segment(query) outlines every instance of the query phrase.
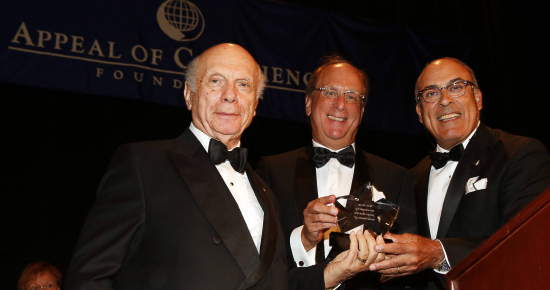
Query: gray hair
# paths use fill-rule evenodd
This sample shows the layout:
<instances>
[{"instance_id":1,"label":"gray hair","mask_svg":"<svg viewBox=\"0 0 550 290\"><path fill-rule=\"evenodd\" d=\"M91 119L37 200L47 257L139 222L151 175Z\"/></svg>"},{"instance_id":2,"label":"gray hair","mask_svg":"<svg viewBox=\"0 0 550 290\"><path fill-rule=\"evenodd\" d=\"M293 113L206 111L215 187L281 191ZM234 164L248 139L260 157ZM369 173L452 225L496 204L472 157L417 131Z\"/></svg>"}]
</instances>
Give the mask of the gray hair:
<instances>
[{"instance_id":1,"label":"gray hair","mask_svg":"<svg viewBox=\"0 0 550 290\"><path fill-rule=\"evenodd\" d=\"M189 61L188 68L185 75L185 81L188 85L191 92L196 92L196 86L197 76L198 70L201 64L201 58L202 54ZM258 70L259 81L256 94L256 99L262 98L265 87L267 82L267 78L263 72L259 64L256 63Z\"/></svg>"},{"instance_id":2,"label":"gray hair","mask_svg":"<svg viewBox=\"0 0 550 290\"><path fill-rule=\"evenodd\" d=\"M466 64L462 61L456 58L450 57L443 57L436 59L429 62L424 66L421 73L417 79L415 85L415 100L418 105L419 101L418 94L419 90L418 85L418 81L428 66L437 61L444 60L450 60L455 62L467 69L472 79L473 84L474 92L479 89L479 87L477 79L476 79L474 71Z\"/></svg>"}]
</instances>

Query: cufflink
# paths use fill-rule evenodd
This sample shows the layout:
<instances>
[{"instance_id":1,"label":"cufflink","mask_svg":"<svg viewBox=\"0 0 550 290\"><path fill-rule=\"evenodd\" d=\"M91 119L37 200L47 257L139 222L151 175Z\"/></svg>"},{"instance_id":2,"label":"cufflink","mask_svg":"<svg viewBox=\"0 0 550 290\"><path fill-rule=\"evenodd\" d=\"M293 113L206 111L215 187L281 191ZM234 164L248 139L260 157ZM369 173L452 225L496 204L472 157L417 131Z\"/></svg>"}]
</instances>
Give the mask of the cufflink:
<instances>
[{"instance_id":1,"label":"cufflink","mask_svg":"<svg viewBox=\"0 0 550 290\"><path fill-rule=\"evenodd\" d=\"M445 258L440 262L438 263L439 269L437 269L441 272L446 272L450 270L450 266Z\"/></svg>"}]
</instances>

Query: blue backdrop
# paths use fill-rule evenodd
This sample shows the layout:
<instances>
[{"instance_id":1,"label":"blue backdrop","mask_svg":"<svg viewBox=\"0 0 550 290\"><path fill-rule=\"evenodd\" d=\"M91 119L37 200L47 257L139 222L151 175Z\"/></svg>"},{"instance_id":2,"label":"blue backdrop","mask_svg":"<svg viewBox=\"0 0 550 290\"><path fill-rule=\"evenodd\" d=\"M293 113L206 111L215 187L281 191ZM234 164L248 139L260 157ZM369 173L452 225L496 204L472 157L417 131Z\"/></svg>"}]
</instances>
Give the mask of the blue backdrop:
<instances>
[{"instance_id":1,"label":"blue backdrop","mask_svg":"<svg viewBox=\"0 0 550 290\"><path fill-rule=\"evenodd\" d=\"M319 58L329 52L341 53L368 72L371 78L371 95L363 122L369 129L405 133L417 133L421 130L414 109L413 93L415 79L426 62L440 56L453 56L471 64L473 43L471 39L442 35L396 26L391 26L343 16L333 12L266 1L242 0L229 1L225 0L167 0L71 1L5 0L0 5L0 15L3 24L0 30L0 82L140 100L176 106L185 106L182 96L185 69L188 62L210 46L224 42L237 43L248 49L260 64L268 78L268 86L257 110L258 116L295 121L305 121L304 98L305 85Z\"/></svg>"}]
</instances>

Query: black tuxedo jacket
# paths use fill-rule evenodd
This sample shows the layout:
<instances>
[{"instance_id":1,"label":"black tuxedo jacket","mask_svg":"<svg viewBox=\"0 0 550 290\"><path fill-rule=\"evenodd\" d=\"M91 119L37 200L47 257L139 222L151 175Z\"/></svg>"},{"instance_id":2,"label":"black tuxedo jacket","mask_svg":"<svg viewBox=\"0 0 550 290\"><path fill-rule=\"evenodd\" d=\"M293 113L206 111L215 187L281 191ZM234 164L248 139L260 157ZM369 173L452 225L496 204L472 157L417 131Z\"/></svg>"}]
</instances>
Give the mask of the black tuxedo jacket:
<instances>
[{"instance_id":1,"label":"black tuxedo jacket","mask_svg":"<svg viewBox=\"0 0 550 290\"><path fill-rule=\"evenodd\" d=\"M455 266L485 240L521 210L539 194L550 185L550 158L543 144L539 140L514 135L480 124L474 138L468 144L451 179L444 201L437 237L443 244L451 266ZM427 212L427 199L431 160L427 157L412 169L415 179L419 231L423 236L430 237L430 233ZM483 189L466 193L466 185L469 179L478 175L480 179L487 178L487 187ZM445 285L443 276L431 271L431 288L441 288Z\"/></svg>"},{"instance_id":2,"label":"black tuxedo jacket","mask_svg":"<svg viewBox=\"0 0 550 290\"><path fill-rule=\"evenodd\" d=\"M318 198L316 175L316 169L311 160L312 145L297 150L274 156L263 157L259 163L256 172L268 183L275 193L280 209L280 218L287 247L287 257L290 262L290 289L324 289L324 282L323 271L328 261L317 261L316 265L309 267L292 268L300 261L294 261L290 246L290 236L293 230L302 225L304 220L303 212L309 202ZM358 149L355 160L355 167L352 185L350 193L356 190L369 181L380 191L383 191L387 199L400 205L398 217L391 232L416 232L415 215L414 187L412 174L406 169L383 159ZM363 275L359 275L345 283L340 289L360 289L369 287L377 288L379 276L371 273L367 273Z\"/></svg>"},{"instance_id":3,"label":"black tuxedo jacket","mask_svg":"<svg viewBox=\"0 0 550 290\"><path fill-rule=\"evenodd\" d=\"M273 194L247 164L246 173L264 213L264 220L260 254L256 248L237 204L208 155L192 132L188 129L176 139L122 145L114 154L109 167L100 184L96 200L85 222L69 269L65 288L73 290L78 289L287 289L288 267L285 263L285 246L281 229L278 223Z\"/></svg>"}]
</instances>

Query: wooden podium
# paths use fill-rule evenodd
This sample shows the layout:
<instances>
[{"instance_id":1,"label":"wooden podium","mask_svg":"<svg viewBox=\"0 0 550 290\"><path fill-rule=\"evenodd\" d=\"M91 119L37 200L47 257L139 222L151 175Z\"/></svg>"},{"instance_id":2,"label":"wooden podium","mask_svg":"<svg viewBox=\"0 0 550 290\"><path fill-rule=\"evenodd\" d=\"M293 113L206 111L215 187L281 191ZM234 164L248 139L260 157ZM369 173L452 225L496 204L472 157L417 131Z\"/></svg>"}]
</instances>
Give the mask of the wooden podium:
<instances>
[{"instance_id":1,"label":"wooden podium","mask_svg":"<svg viewBox=\"0 0 550 290\"><path fill-rule=\"evenodd\" d=\"M478 289L550 289L550 186L512 219L508 222L449 272L446 276L447 289L463 290Z\"/></svg>"}]
</instances>

